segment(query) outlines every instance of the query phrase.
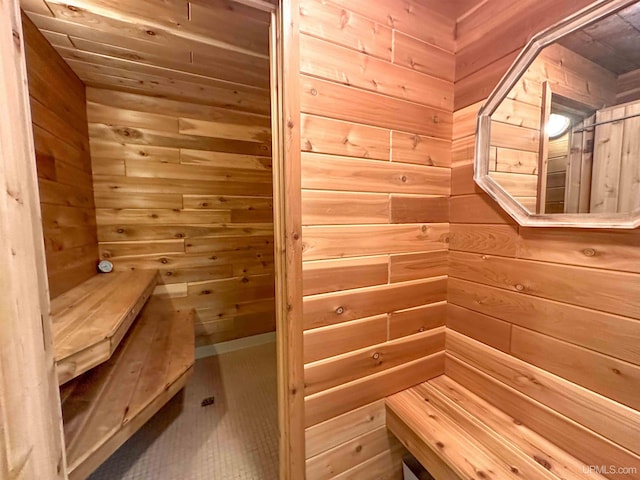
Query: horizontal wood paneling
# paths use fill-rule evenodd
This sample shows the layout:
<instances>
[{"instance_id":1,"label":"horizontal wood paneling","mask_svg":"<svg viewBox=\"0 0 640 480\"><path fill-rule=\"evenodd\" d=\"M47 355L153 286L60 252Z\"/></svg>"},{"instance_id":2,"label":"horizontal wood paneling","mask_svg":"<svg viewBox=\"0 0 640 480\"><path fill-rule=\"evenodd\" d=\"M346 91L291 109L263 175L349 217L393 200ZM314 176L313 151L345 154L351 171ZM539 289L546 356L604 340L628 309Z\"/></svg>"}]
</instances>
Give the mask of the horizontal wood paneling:
<instances>
[{"instance_id":1,"label":"horizontal wood paneling","mask_svg":"<svg viewBox=\"0 0 640 480\"><path fill-rule=\"evenodd\" d=\"M303 266L304 294L310 295L350 289L388 283L389 276L389 257L385 255L379 256L361 257L310 262L305 262Z\"/></svg>"},{"instance_id":2,"label":"horizontal wood paneling","mask_svg":"<svg viewBox=\"0 0 640 480\"><path fill-rule=\"evenodd\" d=\"M329 189L333 190L390 193L399 193L437 195L448 195L450 188L450 171L445 168L393 163L334 156L330 156L311 153L302 153L302 186L306 189ZM342 171L343 175L336 177L335 171Z\"/></svg>"},{"instance_id":3,"label":"horizontal wood paneling","mask_svg":"<svg viewBox=\"0 0 640 480\"><path fill-rule=\"evenodd\" d=\"M373 58L363 53L356 52L303 34L301 38L301 72L310 75L366 90L449 111L453 109L453 86L451 82L400 67L386 61ZM380 79L397 79L386 82Z\"/></svg>"},{"instance_id":4,"label":"horizontal wood paneling","mask_svg":"<svg viewBox=\"0 0 640 480\"><path fill-rule=\"evenodd\" d=\"M590 0L581 0L577 2L564 2L560 4L547 0L538 2L527 0L514 5L507 0L491 0L460 21L457 25L456 76L456 110L475 102L484 99L512 62L516 54L534 34L555 23L581 8L590 4ZM477 77L480 82L470 81Z\"/></svg>"},{"instance_id":5,"label":"horizontal wood paneling","mask_svg":"<svg viewBox=\"0 0 640 480\"><path fill-rule=\"evenodd\" d=\"M376 21L381 24L390 26L396 31L412 36L424 42L450 52L454 51L454 30L455 24L454 20L443 14L428 2L409 0L407 4L399 4L393 0L381 0L376 4L376 8L371 8L371 4L365 0L335 0L335 3L351 12L359 14Z\"/></svg>"},{"instance_id":6,"label":"horizontal wood paneling","mask_svg":"<svg viewBox=\"0 0 640 480\"><path fill-rule=\"evenodd\" d=\"M517 248L517 229L509 225L471 224L451 224L450 241L450 247L451 251L475 252L511 257L515 256Z\"/></svg>"},{"instance_id":7,"label":"horizontal wood paneling","mask_svg":"<svg viewBox=\"0 0 640 480\"><path fill-rule=\"evenodd\" d=\"M98 249L87 123L85 88L82 83L27 17L23 14L23 25L26 47L27 70L39 186L50 298L54 298L78 285L95 274L98 258Z\"/></svg>"},{"instance_id":8,"label":"horizontal wood paneling","mask_svg":"<svg viewBox=\"0 0 640 480\"><path fill-rule=\"evenodd\" d=\"M230 112L227 118L220 109L124 93L110 93L94 89L90 93L89 116L97 208L98 235L101 256L112 260L116 270L155 269L159 271L162 285L155 294L168 296L185 308L196 308L196 343L201 344L215 343L274 330L274 265L270 129L267 117Z\"/></svg>"},{"instance_id":9,"label":"horizontal wood paneling","mask_svg":"<svg viewBox=\"0 0 640 480\"><path fill-rule=\"evenodd\" d=\"M637 410L640 403L635 386L639 381L640 375L640 367L581 347L515 326L512 331L511 352L514 356L583 386Z\"/></svg>"},{"instance_id":10,"label":"horizontal wood paneling","mask_svg":"<svg viewBox=\"0 0 640 480\"><path fill-rule=\"evenodd\" d=\"M389 194L340 193L336 192L302 190L302 219L303 225L323 225L389 223L390 211Z\"/></svg>"},{"instance_id":11,"label":"horizontal wood paneling","mask_svg":"<svg viewBox=\"0 0 640 480\"><path fill-rule=\"evenodd\" d=\"M372 317L304 331L304 354L305 362L311 362L353 351L376 344L384 343L387 339L387 327L388 321L387 314L383 314Z\"/></svg>"},{"instance_id":12,"label":"horizontal wood paneling","mask_svg":"<svg viewBox=\"0 0 640 480\"><path fill-rule=\"evenodd\" d=\"M450 252L450 276L457 278L482 283L529 295L546 298L593 309L635 318L639 318L640 300L640 282L637 274L555 264L469 253Z\"/></svg>"},{"instance_id":13,"label":"horizontal wood paneling","mask_svg":"<svg viewBox=\"0 0 640 480\"><path fill-rule=\"evenodd\" d=\"M426 305L393 312L389 315L389 338L394 339L434 329L441 326L445 325L447 305L446 301L442 301Z\"/></svg>"},{"instance_id":14,"label":"horizontal wood paneling","mask_svg":"<svg viewBox=\"0 0 640 480\"><path fill-rule=\"evenodd\" d=\"M329 450L336 444L341 444L378 428L385 424L385 414L384 401L380 400L364 406L316 425L308 429L305 436L306 440L306 452L307 458L309 458Z\"/></svg>"},{"instance_id":15,"label":"horizontal wood paneling","mask_svg":"<svg viewBox=\"0 0 640 480\"><path fill-rule=\"evenodd\" d=\"M454 14L440 2L381 2L301 0L300 70L302 219L305 364L307 435L307 478L400 479L402 446L386 443L379 450L368 448L371 429L362 422L359 409L391 393L442 372L449 235L449 209L454 63ZM322 431L322 452L312 443L316 431ZM336 438L328 438L330 424L337 427ZM345 433L351 422L353 435Z\"/></svg>"},{"instance_id":16,"label":"horizontal wood paneling","mask_svg":"<svg viewBox=\"0 0 640 480\"><path fill-rule=\"evenodd\" d=\"M449 221L449 201L447 197L402 196L400 195L392 195L390 207L391 211L391 223L417 223L422 222L445 223Z\"/></svg>"},{"instance_id":17,"label":"horizontal wood paneling","mask_svg":"<svg viewBox=\"0 0 640 480\"><path fill-rule=\"evenodd\" d=\"M312 426L331 418L353 410L363 405L385 397L419 383L424 380L438 376L444 369L444 351L374 374L314 395L305 397L305 413L307 426Z\"/></svg>"},{"instance_id":18,"label":"horizontal wood paneling","mask_svg":"<svg viewBox=\"0 0 640 480\"><path fill-rule=\"evenodd\" d=\"M637 320L590 309L506 290L475 282L451 278L448 285L448 298L450 302L467 308L556 338L640 365L640 349L637 345L636 339L640 332L640 324ZM599 331L607 332L606 336L592 334ZM575 322L576 317L580 319L580 323Z\"/></svg>"},{"instance_id":19,"label":"horizontal wood paneling","mask_svg":"<svg viewBox=\"0 0 640 480\"><path fill-rule=\"evenodd\" d=\"M451 113L445 110L381 95L371 92L315 78L302 74L300 78L301 88L301 107L303 112L313 114L385 128L447 139L452 123ZM343 109L336 109L334 105L344 105ZM385 111L385 116L379 115L379 111Z\"/></svg>"},{"instance_id":20,"label":"horizontal wood paneling","mask_svg":"<svg viewBox=\"0 0 640 480\"><path fill-rule=\"evenodd\" d=\"M448 224L394 224L396 225L338 226L310 226L303 229L304 244L303 251L303 259L310 260L384 254L441 250L445 248L448 240L449 228Z\"/></svg>"},{"instance_id":21,"label":"horizontal wood paneling","mask_svg":"<svg viewBox=\"0 0 640 480\"><path fill-rule=\"evenodd\" d=\"M413 253L403 253L390 256L389 277L391 283L428 278L444 275L448 274L448 254L447 250L436 250L436 251Z\"/></svg>"},{"instance_id":22,"label":"horizontal wood paneling","mask_svg":"<svg viewBox=\"0 0 640 480\"><path fill-rule=\"evenodd\" d=\"M67 5L56 0L46 2L30 2L23 5L29 16L41 30L46 31L48 39L85 84L94 87L216 106L232 110L268 114L270 106L268 45L269 13L240 4L227 5L223 2L167 2L157 5L152 2L134 5L123 2L78 2Z\"/></svg>"},{"instance_id":23,"label":"horizontal wood paneling","mask_svg":"<svg viewBox=\"0 0 640 480\"><path fill-rule=\"evenodd\" d=\"M329 4L320 0L300 0L300 31L306 34L328 39L337 44L389 61L392 55L392 30L383 23L379 23L364 16L350 12L346 15L344 10L337 4Z\"/></svg>"},{"instance_id":24,"label":"horizontal wood paneling","mask_svg":"<svg viewBox=\"0 0 640 480\"><path fill-rule=\"evenodd\" d=\"M562 378L514 357L498 351L460 334L452 333L447 338L448 354L455 359L451 364L452 370L457 370L465 363L471 365L485 374L491 375L499 382L504 384L503 388L511 388L553 409L571 419L590 428L630 450L637 453L639 446L635 433L640 418L637 412L596 393L578 386ZM556 423L563 420L559 418Z\"/></svg>"},{"instance_id":25,"label":"horizontal wood paneling","mask_svg":"<svg viewBox=\"0 0 640 480\"><path fill-rule=\"evenodd\" d=\"M459 306L452 303L447 305L447 327L450 329L472 338L492 347L507 352L510 350L512 324Z\"/></svg>"},{"instance_id":26,"label":"horizontal wood paneling","mask_svg":"<svg viewBox=\"0 0 640 480\"><path fill-rule=\"evenodd\" d=\"M421 135L392 131L391 145L392 149L391 158L393 162L409 163L428 166L449 167L451 164L451 142L447 139L431 137Z\"/></svg>"},{"instance_id":27,"label":"horizontal wood paneling","mask_svg":"<svg viewBox=\"0 0 640 480\"><path fill-rule=\"evenodd\" d=\"M339 323L351 320L404 309L445 300L446 296L446 277L436 277L428 279L397 283L389 285L369 287L326 294L307 296L304 300L304 322L306 328L312 328Z\"/></svg>"},{"instance_id":28,"label":"horizontal wood paneling","mask_svg":"<svg viewBox=\"0 0 640 480\"><path fill-rule=\"evenodd\" d=\"M306 464L307 474L308 478L319 479L330 479L355 467L361 463L380 454L395 448L398 444L398 440L387 430L386 426L382 426L372 431L338 446L333 449L318 455L307 460Z\"/></svg>"},{"instance_id":29,"label":"horizontal wood paneling","mask_svg":"<svg viewBox=\"0 0 640 480\"><path fill-rule=\"evenodd\" d=\"M637 431L640 352L640 318L637 231L593 231L577 229L535 229L518 227L499 207L473 184L473 173L476 112L531 35L591 2L513 2L489 0L458 22L452 176L450 277L448 284L447 352L446 373L464 386L587 464L634 466L639 464ZM554 93L570 90L587 104L609 103L616 83L612 77L597 72L592 88L580 90L582 82L573 83L572 78L584 78L586 65L560 48L548 50L546 60L530 68L527 89L520 85L512 92L498 116L535 129L536 125L527 119L534 111L529 106L539 103L539 83L547 74L552 77ZM517 141L515 127L502 131L496 156L501 181L513 182L534 172L533 158L524 150L538 151L533 134ZM614 477L632 479L634 474L618 474ZM520 188L519 196L534 191Z\"/></svg>"},{"instance_id":30,"label":"horizontal wood paneling","mask_svg":"<svg viewBox=\"0 0 640 480\"><path fill-rule=\"evenodd\" d=\"M305 151L383 160L390 160L389 130L322 117L311 115L303 114L301 118L301 149Z\"/></svg>"},{"instance_id":31,"label":"horizontal wood paneling","mask_svg":"<svg viewBox=\"0 0 640 480\"><path fill-rule=\"evenodd\" d=\"M347 353L342 355L311 363L305 366L305 393L309 395L323 391L359 378L373 374L440 351L444 342L445 327L441 327L426 332L397 339L392 341Z\"/></svg>"}]
</instances>

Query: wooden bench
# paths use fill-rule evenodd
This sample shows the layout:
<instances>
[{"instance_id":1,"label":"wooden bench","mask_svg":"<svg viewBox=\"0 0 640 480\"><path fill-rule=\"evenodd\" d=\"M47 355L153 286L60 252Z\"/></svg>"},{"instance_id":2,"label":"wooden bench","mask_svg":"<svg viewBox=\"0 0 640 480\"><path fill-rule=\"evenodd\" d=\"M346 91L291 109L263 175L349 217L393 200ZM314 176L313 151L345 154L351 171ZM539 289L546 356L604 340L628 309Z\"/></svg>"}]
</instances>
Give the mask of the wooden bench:
<instances>
[{"instance_id":1,"label":"wooden bench","mask_svg":"<svg viewBox=\"0 0 640 480\"><path fill-rule=\"evenodd\" d=\"M605 480L603 476L591 471L582 462L448 377L444 375L389 397L386 401L388 428L437 480L493 480L498 479L565 480Z\"/></svg>"},{"instance_id":2,"label":"wooden bench","mask_svg":"<svg viewBox=\"0 0 640 480\"><path fill-rule=\"evenodd\" d=\"M184 387L194 365L195 348L193 311L174 311L170 302L152 297L142 311L138 319L123 340L120 346L108 361L63 386L61 392L63 419L69 478L73 480L84 479L89 475L179 391Z\"/></svg>"},{"instance_id":3,"label":"wooden bench","mask_svg":"<svg viewBox=\"0 0 640 480\"><path fill-rule=\"evenodd\" d=\"M156 284L157 270L142 270L129 272L101 274L95 276L51 301L51 312L54 350L59 384L63 384L110 358L125 334L150 296Z\"/></svg>"}]
</instances>

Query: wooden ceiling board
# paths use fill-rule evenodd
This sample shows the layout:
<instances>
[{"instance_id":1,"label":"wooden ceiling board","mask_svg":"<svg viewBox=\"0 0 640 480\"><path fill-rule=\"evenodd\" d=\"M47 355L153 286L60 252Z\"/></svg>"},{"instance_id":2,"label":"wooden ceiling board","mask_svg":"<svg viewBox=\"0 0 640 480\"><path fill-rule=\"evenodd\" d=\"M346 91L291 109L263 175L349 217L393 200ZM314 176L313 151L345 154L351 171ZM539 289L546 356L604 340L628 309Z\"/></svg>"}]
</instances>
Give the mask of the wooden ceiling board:
<instances>
[{"instance_id":1,"label":"wooden ceiling board","mask_svg":"<svg viewBox=\"0 0 640 480\"><path fill-rule=\"evenodd\" d=\"M196 83L201 83L267 95L269 91L268 68L253 69L248 65L231 65L212 56L208 61L189 62L189 51L183 61L176 61L182 57L172 54L165 57L98 43L72 37L73 48L57 46L58 52L66 59L75 59L90 63L129 69L143 73L153 72L160 75L162 71L173 77L187 79Z\"/></svg>"},{"instance_id":2,"label":"wooden ceiling board","mask_svg":"<svg viewBox=\"0 0 640 480\"><path fill-rule=\"evenodd\" d=\"M22 0L22 8L87 86L116 89L127 92L139 93L269 116L269 30L270 14L265 10L249 6L254 0L239 3L234 0ZM255 4L260 7L265 7L261 1Z\"/></svg>"},{"instance_id":3,"label":"wooden ceiling board","mask_svg":"<svg viewBox=\"0 0 640 480\"><path fill-rule=\"evenodd\" d=\"M112 33L114 31L127 33L125 24L122 29L101 29L33 14L30 15L32 20L55 47L74 47L81 51L113 57L211 77L226 81L267 89L269 88L269 59L258 58L214 47L200 48L201 44L185 44L165 41L158 36L139 38ZM69 40L63 40L64 35Z\"/></svg>"},{"instance_id":4,"label":"wooden ceiling board","mask_svg":"<svg viewBox=\"0 0 640 480\"><path fill-rule=\"evenodd\" d=\"M240 16L254 20L267 25L268 26L270 22L270 14L266 11L251 7L251 0L249 0L246 5L236 0L189 0L189 3L193 6L200 6L209 9L214 5L216 6L216 11L221 12L229 11Z\"/></svg>"},{"instance_id":5,"label":"wooden ceiling board","mask_svg":"<svg viewBox=\"0 0 640 480\"><path fill-rule=\"evenodd\" d=\"M640 4L635 4L612 15L559 40L559 43L586 58L601 65L614 73L619 75L640 68Z\"/></svg>"},{"instance_id":6,"label":"wooden ceiling board","mask_svg":"<svg viewBox=\"0 0 640 480\"><path fill-rule=\"evenodd\" d=\"M584 31L578 31L560 40L559 43L569 49L574 51L609 70L617 74L637 68L636 64L619 55L614 47L598 41Z\"/></svg>"}]
</instances>

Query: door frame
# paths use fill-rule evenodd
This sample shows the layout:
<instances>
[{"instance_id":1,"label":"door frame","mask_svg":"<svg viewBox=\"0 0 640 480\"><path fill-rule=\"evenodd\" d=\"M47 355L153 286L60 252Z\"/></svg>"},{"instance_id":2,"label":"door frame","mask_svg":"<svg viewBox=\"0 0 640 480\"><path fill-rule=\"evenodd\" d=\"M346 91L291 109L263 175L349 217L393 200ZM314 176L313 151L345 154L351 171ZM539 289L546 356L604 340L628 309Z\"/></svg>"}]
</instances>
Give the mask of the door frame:
<instances>
[{"instance_id":1,"label":"door frame","mask_svg":"<svg viewBox=\"0 0 640 480\"><path fill-rule=\"evenodd\" d=\"M280 480L301 480L305 478L304 370L303 350L302 299L302 237L300 147L299 42L299 0L280 0L277 9L272 12L270 52L271 70L274 206L275 267L276 283L276 323L278 379L279 448Z\"/></svg>"}]
</instances>

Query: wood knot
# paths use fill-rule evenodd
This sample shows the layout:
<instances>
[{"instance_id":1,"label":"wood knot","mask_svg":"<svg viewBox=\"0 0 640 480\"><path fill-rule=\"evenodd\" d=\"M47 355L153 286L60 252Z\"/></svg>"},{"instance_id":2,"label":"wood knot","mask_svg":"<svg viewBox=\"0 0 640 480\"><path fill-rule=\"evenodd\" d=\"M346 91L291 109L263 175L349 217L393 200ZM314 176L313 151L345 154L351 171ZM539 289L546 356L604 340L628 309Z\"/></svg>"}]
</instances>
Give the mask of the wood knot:
<instances>
[{"instance_id":1,"label":"wood knot","mask_svg":"<svg viewBox=\"0 0 640 480\"><path fill-rule=\"evenodd\" d=\"M241 282L246 284L247 282L248 284L249 280L247 277L243 277L241 281Z\"/></svg>"},{"instance_id":2,"label":"wood knot","mask_svg":"<svg viewBox=\"0 0 640 480\"><path fill-rule=\"evenodd\" d=\"M583 250L583 254L588 257L592 257L596 256L596 250L592 248L587 248Z\"/></svg>"},{"instance_id":3,"label":"wood knot","mask_svg":"<svg viewBox=\"0 0 640 480\"><path fill-rule=\"evenodd\" d=\"M519 470L518 468L514 466L510 466L510 471L515 474L519 474Z\"/></svg>"},{"instance_id":4,"label":"wood knot","mask_svg":"<svg viewBox=\"0 0 640 480\"><path fill-rule=\"evenodd\" d=\"M297 232L293 234L293 239L295 240L299 240L300 236Z\"/></svg>"},{"instance_id":5,"label":"wood knot","mask_svg":"<svg viewBox=\"0 0 640 480\"><path fill-rule=\"evenodd\" d=\"M616 368L612 368L612 372L617 375L621 375L621 371L620 370Z\"/></svg>"},{"instance_id":6,"label":"wood knot","mask_svg":"<svg viewBox=\"0 0 640 480\"><path fill-rule=\"evenodd\" d=\"M401 180L404 184L405 183L407 182L407 178L404 174L401 178Z\"/></svg>"},{"instance_id":7,"label":"wood knot","mask_svg":"<svg viewBox=\"0 0 640 480\"><path fill-rule=\"evenodd\" d=\"M536 455L534 455L533 458L535 461L546 469L549 470L551 470L552 466L550 462L547 460L543 458Z\"/></svg>"},{"instance_id":8,"label":"wood knot","mask_svg":"<svg viewBox=\"0 0 640 480\"><path fill-rule=\"evenodd\" d=\"M318 92L316 88L312 88L310 92L312 96L317 96L318 94Z\"/></svg>"},{"instance_id":9,"label":"wood knot","mask_svg":"<svg viewBox=\"0 0 640 480\"><path fill-rule=\"evenodd\" d=\"M126 231L122 228L118 228L117 231L117 233L122 234Z\"/></svg>"},{"instance_id":10,"label":"wood knot","mask_svg":"<svg viewBox=\"0 0 640 480\"><path fill-rule=\"evenodd\" d=\"M440 449L444 449L445 445L441 441L437 441L435 445Z\"/></svg>"},{"instance_id":11,"label":"wood knot","mask_svg":"<svg viewBox=\"0 0 640 480\"><path fill-rule=\"evenodd\" d=\"M344 307L340 306L335 309L335 313L339 315L342 315L345 311Z\"/></svg>"},{"instance_id":12,"label":"wood knot","mask_svg":"<svg viewBox=\"0 0 640 480\"><path fill-rule=\"evenodd\" d=\"M516 284L515 287L516 290L521 292L525 290L525 287L521 284Z\"/></svg>"},{"instance_id":13,"label":"wood knot","mask_svg":"<svg viewBox=\"0 0 640 480\"><path fill-rule=\"evenodd\" d=\"M362 445L357 445L357 447L355 449L356 452L359 453L361 452L363 448Z\"/></svg>"},{"instance_id":14,"label":"wood knot","mask_svg":"<svg viewBox=\"0 0 640 480\"><path fill-rule=\"evenodd\" d=\"M163 258L160 260L162 264L168 264L169 262L170 261L166 258Z\"/></svg>"},{"instance_id":15,"label":"wood knot","mask_svg":"<svg viewBox=\"0 0 640 480\"><path fill-rule=\"evenodd\" d=\"M201 295L207 295L211 294L211 291L209 290L203 290L202 292L201 290Z\"/></svg>"},{"instance_id":16,"label":"wood knot","mask_svg":"<svg viewBox=\"0 0 640 480\"><path fill-rule=\"evenodd\" d=\"M380 353L376 352L372 355L372 359L375 360L381 359L380 358Z\"/></svg>"},{"instance_id":17,"label":"wood knot","mask_svg":"<svg viewBox=\"0 0 640 480\"><path fill-rule=\"evenodd\" d=\"M146 30L145 33L150 36L154 36L157 34L152 30Z\"/></svg>"}]
</instances>

